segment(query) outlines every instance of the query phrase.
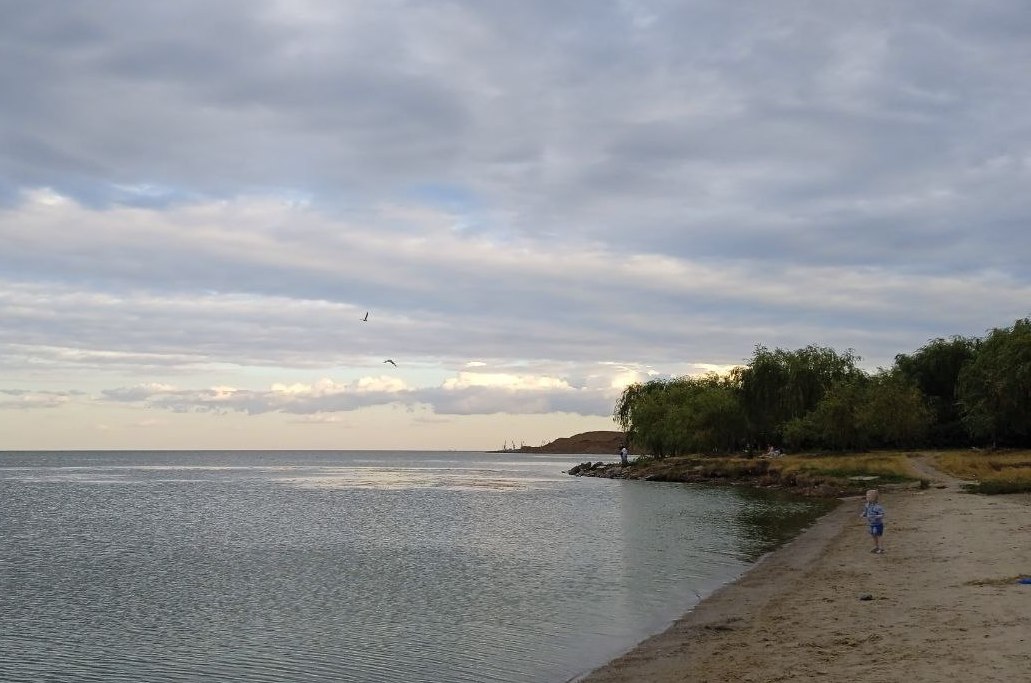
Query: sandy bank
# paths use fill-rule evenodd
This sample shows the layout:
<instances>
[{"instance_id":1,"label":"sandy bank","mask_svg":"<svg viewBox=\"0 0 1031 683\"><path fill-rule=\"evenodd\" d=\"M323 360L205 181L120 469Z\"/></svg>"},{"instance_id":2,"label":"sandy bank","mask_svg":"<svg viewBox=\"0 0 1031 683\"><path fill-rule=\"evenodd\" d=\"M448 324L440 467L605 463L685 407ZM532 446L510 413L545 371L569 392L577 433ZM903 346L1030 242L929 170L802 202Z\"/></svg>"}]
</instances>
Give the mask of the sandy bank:
<instances>
[{"instance_id":1,"label":"sandy bank","mask_svg":"<svg viewBox=\"0 0 1031 683\"><path fill-rule=\"evenodd\" d=\"M581 680L585 683L696 681L807 681L846 682L1031 681L1031 585L1016 584L1016 577L1031 574L1031 497L985 497L962 493L955 482L935 473L943 488L889 493L882 498L888 513L884 555L871 555L869 537L858 515L860 499L848 500L795 540L763 560L736 583L724 587L667 630Z\"/></svg>"}]
</instances>

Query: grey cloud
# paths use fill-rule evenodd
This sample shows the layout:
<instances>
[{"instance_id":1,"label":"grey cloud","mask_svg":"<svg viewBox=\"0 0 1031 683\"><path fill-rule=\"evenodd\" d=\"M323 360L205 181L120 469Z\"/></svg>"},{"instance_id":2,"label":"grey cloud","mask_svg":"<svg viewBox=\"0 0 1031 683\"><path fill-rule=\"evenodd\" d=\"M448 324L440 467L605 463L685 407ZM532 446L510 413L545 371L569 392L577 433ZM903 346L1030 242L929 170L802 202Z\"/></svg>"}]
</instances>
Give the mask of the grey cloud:
<instances>
[{"instance_id":1,"label":"grey cloud","mask_svg":"<svg viewBox=\"0 0 1031 683\"><path fill-rule=\"evenodd\" d=\"M309 186L328 192L349 192L385 176L405 182L439 168L441 160L452 154L465 118L463 105L441 78L421 73L398 45L399 59L389 54L389 26L365 33L366 18L357 12L328 26L312 24L302 33L268 16L268 4L226 3L215 6L187 3L149 8L133 3L80 4L68 7L40 4L9 7L3 13L22 20L6 23L10 49L18 56L0 67L0 83L20 106L9 112L2 143L13 152L7 172L29 184L63 179L62 189L85 190L85 200L103 193L105 183L143 180L194 189L202 194L232 194L242 188Z\"/></svg>"},{"instance_id":2,"label":"grey cloud","mask_svg":"<svg viewBox=\"0 0 1031 683\"><path fill-rule=\"evenodd\" d=\"M522 243L514 254L501 247L474 248L458 237L439 234L423 248L410 249L341 236L331 250L322 243L260 236L234 240L230 226L238 214L229 212L191 241L178 226L192 215L132 213L133 232L127 232L122 217L73 208L57 217L53 231L37 220L30 234L11 229L0 261L15 270L28 261L31 271L69 279L69 283L6 281L0 292L0 313L8 323L0 331L6 365L44 362L50 367L144 368L163 373L213 364L320 368L343 364L377 368L384 357L441 361L453 367L473 358L599 361L645 359L649 362L741 362L755 343L825 343L845 337L842 328L872 330L861 353L879 362L911 348L894 347L895 329L921 323L914 336L917 346L929 336L976 333L1021 315L1027 284L1021 278L940 277L864 267L847 270L782 263L755 267L732 262L705 265L671 257L626 256L615 251L549 253L549 243ZM285 213L270 223L291 222L292 232L307 235L335 226L310 212ZM61 235L60 226L70 222L85 227L83 235ZM845 250L863 234L844 234L836 248ZM882 239L875 249L907 248L904 243ZM946 287L950 291L948 308L934 303ZM14 212L8 225L21 225L28 219ZM372 324L360 324L358 317L371 308ZM768 253L786 246L768 237ZM255 211L242 204L238 215L245 219ZM977 237L960 233L957 243ZM926 248L949 249L939 242Z\"/></svg>"},{"instance_id":3,"label":"grey cloud","mask_svg":"<svg viewBox=\"0 0 1031 683\"><path fill-rule=\"evenodd\" d=\"M277 11L268 3L221 3L215 7L184 2L162 7L126 3L6 5L12 59L0 71L16 108L8 109L6 176L24 184L54 184L88 201L117 201L108 184L147 181L178 187L179 196L227 195L264 188L304 188L329 207L356 195L385 197L418 183L447 181L467 185L508 220L491 231L602 240L618 248L708 258L865 263L951 267L963 264L959 250L900 254L866 247L924 220L918 210L900 215L838 215L822 211L823 200L862 201L901 189L956 188L956 176L1002 145L1027 151L1028 86L1020 68L1030 49L1011 28L1026 20L1018 3L975 12L965 3L826 4L818 13L797 3L587 3L316 5L316 18ZM998 192L977 198L981 229L997 240L1016 239L1010 223L992 218L1012 205L1014 195ZM1020 267L1003 253L981 248L980 259L1010 271ZM733 213L741 204L756 208L750 222ZM953 217L954 232L971 226ZM705 209L692 220L686 208ZM798 219L786 229L784 215Z\"/></svg>"},{"instance_id":4,"label":"grey cloud","mask_svg":"<svg viewBox=\"0 0 1031 683\"><path fill-rule=\"evenodd\" d=\"M1024 3L912 2L591 2L583 2L277 3L0 2L0 178L1 366L83 368L162 375L221 365L302 368L378 366L385 354L455 368L471 357L554 362L738 363L755 344L852 346L876 364L939 335L978 333L1027 313L1031 154ZM508 403L510 396L492 393L432 397L443 410ZM24 194L45 186L77 201L49 216ZM556 406L593 400L577 393L525 398L528 406ZM261 396L239 398L248 410L269 409ZM306 210L280 210L269 197L306 204ZM376 324L356 326L355 317L371 308Z\"/></svg>"},{"instance_id":5,"label":"grey cloud","mask_svg":"<svg viewBox=\"0 0 1031 683\"><path fill-rule=\"evenodd\" d=\"M614 399L610 392L583 389L557 390L517 391L480 387L461 390L434 391L422 390L418 392L422 402L432 406L435 413L463 415L501 413L516 414L543 414L559 412L591 416L611 416Z\"/></svg>"},{"instance_id":6,"label":"grey cloud","mask_svg":"<svg viewBox=\"0 0 1031 683\"><path fill-rule=\"evenodd\" d=\"M73 390L63 391L6 389L0 389L0 410L29 410L57 408L66 404L69 400L83 396L84 392Z\"/></svg>"},{"instance_id":7,"label":"grey cloud","mask_svg":"<svg viewBox=\"0 0 1031 683\"><path fill-rule=\"evenodd\" d=\"M136 386L102 390L101 395L104 399L119 402L138 402L145 401L156 396L166 395L171 392L156 385L138 385Z\"/></svg>"}]
</instances>

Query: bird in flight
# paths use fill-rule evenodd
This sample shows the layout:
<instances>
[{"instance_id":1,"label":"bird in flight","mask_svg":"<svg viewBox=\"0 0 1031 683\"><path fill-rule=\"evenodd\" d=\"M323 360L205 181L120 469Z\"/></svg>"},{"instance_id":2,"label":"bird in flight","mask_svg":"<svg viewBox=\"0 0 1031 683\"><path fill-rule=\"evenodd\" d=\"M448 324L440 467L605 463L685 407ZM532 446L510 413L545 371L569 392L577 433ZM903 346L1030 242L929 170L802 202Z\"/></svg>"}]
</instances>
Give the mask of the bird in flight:
<instances>
[{"instance_id":1,"label":"bird in flight","mask_svg":"<svg viewBox=\"0 0 1031 683\"><path fill-rule=\"evenodd\" d=\"M388 363L396 367L397 367L397 365L395 361L391 359L387 359L382 362L384 363Z\"/></svg>"},{"instance_id":2,"label":"bird in flight","mask_svg":"<svg viewBox=\"0 0 1031 683\"><path fill-rule=\"evenodd\" d=\"M369 313L367 311L364 316L361 320L363 321L367 321Z\"/></svg>"}]
</instances>

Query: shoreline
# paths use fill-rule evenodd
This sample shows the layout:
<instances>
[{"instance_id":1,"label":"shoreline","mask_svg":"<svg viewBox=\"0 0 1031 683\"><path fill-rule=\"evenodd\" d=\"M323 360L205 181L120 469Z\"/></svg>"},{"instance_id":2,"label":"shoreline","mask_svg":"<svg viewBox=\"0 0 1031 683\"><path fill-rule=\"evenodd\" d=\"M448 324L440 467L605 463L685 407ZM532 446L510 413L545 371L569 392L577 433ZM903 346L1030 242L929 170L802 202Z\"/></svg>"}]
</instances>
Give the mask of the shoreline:
<instances>
[{"instance_id":1,"label":"shoreline","mask_svg":"<svg viewBox=\"0 0 1031 683\"><path fill-rule=\"evenodd\" d=\"M848 511L848 519L852 517L847 500L842 500L841 504L826 513L788 542L763 556L737 578L723 585L700 601L665 630L642 641L623 654L600 667L574 679L569 683L604 683L617 681L654 680L647 677L650 669L663 668L667 660L691 658L691 645L698 642L698 637L731 630L751 613L764 607L780 588L778 573L801 570L816 558L839 533L842 522L839 518Z\"/></svg>"},{"instance_id":2,"label":"shoreline","mask_svg":"<svg viewBox=\"0 0 1031 683\"><path fill-rule=\"evenodd\" d=\"M626 466L602 461L586 461L575 465L566 472L571 476L600 478L726 485L740 485L754 488L784 490L800 496L839 500L854 495L861 495L869 485L859 477L828 476L820 473L782 472L775 468L770 458L761 456L753 458L708 458L693 456L672 456L664 459L636 459ZM918 485L918 481L906 482L886 481L883 485L888 488L902 488Z\"/></svg>"},{"instance_id":3,"label":"shoreline","mask_svg":"<svg viewBox=\"0 0 1031 683\"><path fill-rule=\"evenodd\" d=\"M961 492L958 481L935 471L936 486L926 490L886 490L881 493L888 513L884 555L869 554L870 540L858 515L862 498L847 498L786 544L763 557L736 580L719 588L662 632L647 639L607 664L573 679L576 683L771 681L903 681L913 683L946 681L961 676L980 681L1031 680L1031 586L1016 583L1017 577L1031 575L1031 547L1025 540L1031 529L1031 495L989 497Z\"/></svg>"}]
</instances>

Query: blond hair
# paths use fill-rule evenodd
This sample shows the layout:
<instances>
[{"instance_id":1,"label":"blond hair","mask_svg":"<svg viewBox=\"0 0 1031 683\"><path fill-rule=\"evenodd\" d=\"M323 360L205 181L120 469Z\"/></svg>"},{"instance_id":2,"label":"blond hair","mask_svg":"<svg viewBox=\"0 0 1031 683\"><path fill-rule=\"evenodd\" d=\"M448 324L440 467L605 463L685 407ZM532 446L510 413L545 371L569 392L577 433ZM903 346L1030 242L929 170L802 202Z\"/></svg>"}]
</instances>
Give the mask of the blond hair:
<instances>
[{"instance_id":1,"label":"blond hair","mask_svg":"<svg viewBox=\"0 0 1031 683\"><path fill-rule=\"evenodd\" d=\"M870 503L874 503L878 501L879 493L877 489L871 489L866 492L866 500Z\"/></svg>"}]
</instances>

